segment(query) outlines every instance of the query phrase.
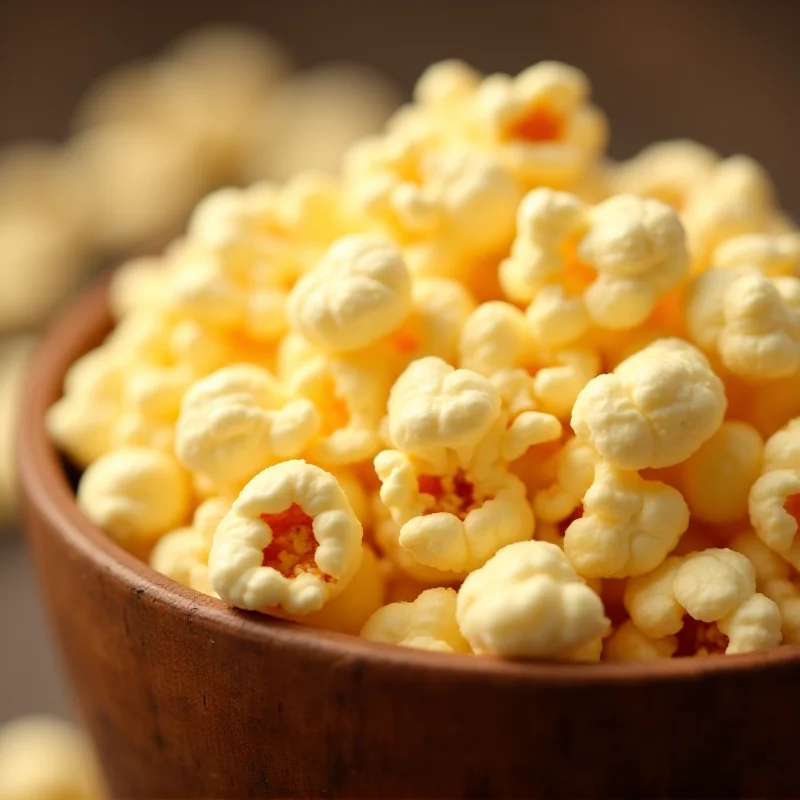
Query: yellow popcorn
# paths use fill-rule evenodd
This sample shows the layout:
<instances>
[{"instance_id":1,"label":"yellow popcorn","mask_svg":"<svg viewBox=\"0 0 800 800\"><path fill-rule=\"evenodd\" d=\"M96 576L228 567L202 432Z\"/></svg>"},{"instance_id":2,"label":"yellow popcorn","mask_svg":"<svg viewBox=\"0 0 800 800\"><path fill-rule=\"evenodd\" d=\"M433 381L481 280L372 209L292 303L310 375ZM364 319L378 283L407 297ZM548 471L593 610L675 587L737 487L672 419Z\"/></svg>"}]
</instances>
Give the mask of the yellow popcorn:
<instances>
[{"instance_id":1,"label":"yellow popcorn","mask_svg":"<svg viewBox=\"0 0 800 800\"><path fill-rule=\"evenodd\" d=\"M515 77L499 74L490 75L476 88L469 104L468 119L469 132L479 144L493 148L517 177L528 187L541 186L568 187L580 178L605 146L607 137L607 125L603 113L589 103L590 87L586 76L575 68L556 62L544 61L526 69Z\"/></svg>"},{"instance_id":2,"label":"yellow popcorn","mask_svg":"<svg viewBox=\"0 0 800 800\"><path fill-rule=\"evenodd\" d=\"M0 728L0 797L9 800L102 800L108 796L91 745L82 733L64 721L43 716L32 716L18 719Z\"/></svg>"},{"instance_id":3,"label":"yellow popcorn","mask_svg":"<svg viewBox=\"0 0 800 800\"><path fill-rule=\"evenodd\" d=\"M281 81L261 112L247 120L252 130L244 160L245 177L251 180L266 178L282 180L289 179L301 170L311 169L333 174L338 172L343 156L355 142L379 131L399 102L396 86L376 71L360 65L340 64L323 64L295 74Z\"/></svg>"},{"instance_id":4,"label":"yellow popcorn","mask_svg":"<svg viewBox=\"0 0 800 800\"><path fill-rule=\"evenodd\" d=\"M90 520L104 530L127 550L154 542L159 536L184 524L190 512L191 489L188 477L175 458L162 451L142 448L125 448L112 451L95 460L84 472L79 484L77 498L80 507Z\"/></svg>"},{"instance_id":5,"label":"yellow popcorn","mask_svg":"<svg viewBox=\"0 0 800 800\"><path fill-rule=\"evenodd\" d=\"M338 240L315 267L296 284L289 297L287 310L292 327L321 349L332 353L343 352L365 348L398 327L409 313L411 302L411 280L400 250L390 241L376 236L354 235Z\"/></svg>"},{"instance_id":6,"label":"yellow popcorn","mask_svg":"<svg viewBox=\"0 0 800 800\"><path fill-rule=\"evenodd\" d=\"M226 367L192 384L182 399L176 431L175 451L179 460L190 470L207 476L219 487L239 487L255 474L273 463L300 455L320 428L320 418L314 405L305 398L292 399L270 372L254 365L241 364Z\"/></svg>"},{"instance_id":7,"label":"yellow popcorn","mask_svg":"<svg viewBox=\"0 0 800 800\"><path fill-rule=\"evenodd\" d=\"M275 607L291 615L303 615L317 611L343 591L356 573L362 560L362 528L336 478L320 468L300 460L291 460L268 468L254 477L244 488L216 530L209 560L209 573L212 586L222 600L242 609L273 613Z\"/></svg>"},{"instance_id":8,"label":"yellow popcorn","mask_svg":"<svg viewBox=\"0 0 800 800\"><path fill-rule=\"evenodd\" d=\"M392 603L377 610L368 620L361 631L361 636L369 640L444 653L469 653L471 648L460 632L456 619L457 592L449 588L433 588L422 592L414 601Z\"/></svg>"},{"instance_id":9,"label":"yellow popcorn","mask_svg":"<svg viewBox=\"0 0 800 800\"><path fill-rule=\"evenodd\" d=\"M727 240L714 250L711 268L726 269L743 266L753 267L768 277L800 277L800 234L793 232L773 235L757 233L743 235Z\"/></svg>"},{"instance_id":10,"label":"yellow popcorn","mask_svg":"<svg viewBox=\"0 0 800 800\"><path fill-rule=\"evenodd\" d=\"M678 647L678 639L674 636L666 636L659 638L652 638L646 635L630 620L625 620L603 644L602 660L611 661L646 661L664 658L671 658L675 653Z\"/></svg>"},{"instance_id":11,"label":"yellow popcorn","mask_svg":"<svg viewBox=\"0 0 800 800\"><path fill-rule=\"evenodd\" d=\"M472 271L482 259L504 249L513 237L514 212L522 194L521 189L496 158L490 154L459 146L439 148L426 131L397 130L379 138L365 140L351 150L345 163L345 176L352 189L355 203L366 219L404 246L410 267L414 275L458 278L469 281L473 278Z\"/></svg>"},{"instance_id":12,"label":"yellow popcorn","mask_svg":"<svg viewBox=\"0 0 800 800\"><path fill-rule=\"evenodd\" d=\"M800 370L800 277L768 277L751 265L706 271L695 278L687 292L686 321L689 335L705 352L718 355L725 367L733 373L749 380L765 380L791 376Z\"/></svg>"},{"instance_id":13,"label":"yellow popcorn","mask_svg":"<svg viewBox=\"0 0 800 800\"><path fill-rule=\"evenodd\" d=\"M303 361L290 370L286 383L290 394L309 400L316 409L321 421L319 435L309 444L308 455L312 461L332 467L339 467L369 460L379 451L381 444L379 429L391 383L386 363L375 363L368 352L332 358L323 354L306 352ZM278 358L286 363L292 360L292 353L286 352ZM287 351L294 350L289 336L283 342Z\"/></svg>"},{"instance_id":14,"label":"yellow popcorn","mask_svg":"<svg viewBox=\"0 0 800 800\"><path fill-rule=\"evenodd\" d=\"M764 649L781 643L781 616L777 604L756 591L755 569L746 557L732 550L711 548L682 557L672 556L653 572L630 581L625 592L625 605L635 626L647 636L654 638L678 635L678 655L706 655L724 652L730 654Z\"/></svg>"},{"instance_id":15,"label":"yellow popcorn","mask_svg":"<svg viewBox=\"0 0 800 800\"><path fill-rule=\"evenodd\" d=\"M585 578L621 578L644 574L656 568L675 546L689 524L689 510L681 494L673 488L661 482L644 480L637 473L619 469L601 461L597 466L593 483L583 496L583 515L569 524L564 537L564 550L577 572Z\"/></svg>"},{"instance_id":16,"label":"yellow popcorn","mask_svg":"<svg viewBox=\"0 0 800 800\"><path fill-rule=\"evenodd\" d=\"M747 518L749 493L760 473L764 443L756 429L744 422L725 421L714 435L680 466L680 489L687 502L693 518L709 524L720 525Z\"/></svg>"},{"instance_id":17,"label":"yellow popcorn","mask_svg":"<svg viewBox=\"0 0 800 800\"><path fill-rule=\"evenodd\" d=\"M546 350L536 344L532 328L524 314L513 305L498 300L481 304L464 322L459 343L460 366L494 378L497 385L514 381L529 385L531 396L539 410L564 418L570 415L576 397L585 384L601 370L599 354L584 344L556 350Z\"/></svg>"},{"instance_id":18,"label":"yellow popcorn","mask_svg":"<svg viewBox=\"0 0 800 800\"><path fill-rule=\"evenodd\" d=\"M698 273L707 267L712 254L719 245L729 239L749 233L780 233L786 226L777 205L772 184L764 169L752 159L740 154L719 162L713 170L687 199L682 209L682 218L692 254L692 270Z\"/></svg>"},{"instance_id":19,"label":"yellow popcorn","mask_svg":"<svg viewBox=\"0 0 800 800\"><path fill-rule=\"evenodd\" d=\"M527 195L517 212L517 234L511 254L500 266L501 285L509 297L519 302L531 302L527 314L537 340L552 348L576 342L594 326L610 330L624 330L637 327L652 314L659 300L683 278L688 267L688 256L682 227L676 213L663 203L630 195L618 195L589 208L575 196L549 189L538 189Z\"/></svg>"},{"instance_id":20,"label":"yellow popcorn","mask_svg":"<svg viewBox=\"0 0 800 800\"><path fill-rule=\"evenodd\" d=\"M397 380L391 390L388 404L389 430L392 441L397 448L405 453L433 460L445 449L464 452L473 450L489 431L500 415L501 401L499 394L488 380L469 370L457 370L438 358L426 357L413 362Z\"/></svg>"},{"instance_id":21,"label":"yellow popcorn","mask_svg":"<svg viewBox=\"0 0 800 800\"><path fill-rule=\"evenodd\" d=\"M734 538L731 542L731 548L745 555L754 566L758 591L776 603L780 611L782 623L783 642L790 644L800 643L800 578L796 569L766 545L761 540L753 531L745 531Z\"/></svg>"},{"instance_id":22,"label":"yellow popcorn","mask_svg":"<svg viewBox=\"0 0 800 800\"><path fill-rule=\"evenodd\" d=\"M749 512L751 524L763 542L797 567L800 563L800 548L797 541L798 528L800 524L800 419L793 421L769 438L765 446L762 473L752 486L749 496Z\"/></svg>"},{"instance_id":23,"label":"yellow popcorn","mask_svg":"<svg viewBox=\"0 0 800 800\"><path fill-rule=\"evenodd\" d=\"M598 456L594 448L574 437L567 441L556 457L556 479L547 487L537 492L533 499L533 507L538 521L557 523L566 520L579 508L587 492L594 482Z\"/></svg>"},{"instance_id":24,"label":"yellow popcorn","mask_svg":"<svg viewBox=\"0 0 800 800\"><path fill-rule=\"evenodd\" d=\"M723 420L727 404L724 387L703 355L695 348L681 340L667 339L658 341L620 363L613 372L593 378L580 393L573 408L572 426L578 438L593 445L603 459L621 468L636 470L671 466L685 460L716 432Z\"/></svg>"},{"instance_id":25,"label":"yellow popcorn","mask_svg":"<svg viewBox=\"0 0 800 800\"><path fill-rule=\"evenodd\" d=\"M689 199L711 178L719 158L714 151L692 140L672 140L657 143L647 146L631 159L614 166L611 181L614 192L635 194L656 199L680 211Z\"/></svg>"},{"instance_id":26,"label":"yellow popcorn","mask_svg":"<svg viewBox=\"0 0 800 800\"><path fill-rule=\"evenodd\" d=\"M375 551L368 544L362 544L363 554L360 566L346 587L320 610L297 618L298 622L315 627L358 635L366 623L385 602L386 590L386 579Z\"/></svg>"},{"instance_id":27,"label":"yellow popcorn","mask_svg":"<svg viewBox=\"0 0 800 800\"><path fill-rule=\"evenodd\" d=\"M195 511L191 526L177 529L166 534L160 538L150 554L149 561L151 568L185 586L210 595L215 595L210 586L208 575L208 566L209 554L215 531L222 519L230 511L231 501L222 497L214 497L203 502Z\"/></svg>"},{"instance_id":28,"label":"yellow popcorn","mask_svg":"<svg viewBox=\"0 0 800 800\"><path fill-rule=\"evenodd\" d=\"M381 483L381 499L391 512L392 520L398 525L397 540L400 547L417 563L438 570L462 575L479 566L506 544L530 538L534 527L533 515L526 499L524 484L515 476L503 469L502 464L483 470L457 468L450 472L439 474L404 453L388 450L381 453L375 458L375 468Z\"/></svg>"},{"instance_id":29,"label":"yellow popcorn","mask_svg":"<svg viewBox=\"0 0 800 800\"><path fill-rule=\"evenodd\" d=\"M462 633L476 653L494 653L510 657L558 659L604 635L610 627L600 597L581 580L560 548L547 542L531 541L512 544L502 549L482 567L471 573L465 580L458 593L457 618Z\"/></svg>"}]
</instances>

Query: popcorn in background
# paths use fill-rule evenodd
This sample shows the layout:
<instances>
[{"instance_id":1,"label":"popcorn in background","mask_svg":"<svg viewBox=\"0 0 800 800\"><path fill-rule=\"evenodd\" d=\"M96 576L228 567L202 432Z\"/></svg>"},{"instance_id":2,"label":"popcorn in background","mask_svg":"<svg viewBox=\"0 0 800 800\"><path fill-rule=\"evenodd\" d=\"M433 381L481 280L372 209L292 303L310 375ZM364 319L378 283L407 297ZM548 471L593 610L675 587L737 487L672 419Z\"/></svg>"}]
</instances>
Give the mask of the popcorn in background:
<instances>
[{"instance_id":1,"label":"popcorn in background","mask_svg":"<svg viewBox=\"0 0 800 800\"><path fill-rule=\"evenodd\" d=\"M107 796L91 746L82 733L71 725L55 718L33 716L18 719L0 728L0 797L10 800L104 800Z\"/></svg>"},{"instance_id":2,"label":"popcorn in background","mask_svg":"<svg viewBox=\"0 0 800 800\"><path fill-rule=\"evenodd\" d=\"M101 262L159 246L178 231L195 204L209 190L221 185L248 183L255 179L281 180L304 168L335 174L345 149L355 140L378 130L401 100L397 89L377 71L358 65L323 65L293 73L290 59L281 44L252 27L208 26L184 34L156 58L115 67L86 92L74 115L71 137L64 144L12 143L0 148L0 334L38 329L68 295L81 285ZM250 297L250 308L241 312L260 324L258 336L284 332L274 321L264 330L264 318L273 309L282 315L283 295L270 287ZM283 225L297 212L306 224L308 204L320 206L313 192L304 198L301 187L280 202ZM144 269L116 294L125 304L139 290L151 304L161 276L148 283ZM72 451L82 450L80 463L88 463L107 447L86 430L75 436ZM153 442L140 420L128 419L130 445ZM2 472L2 495L12 495L13 472ZM5 427L14 400L0 406ZM83 432L93 441L81 442Z\"/></svg>"},{"instance_id":3,"label":"popcorn in background","mask_svg":"<svg viewBox=\"0 0 800 800\"><path fill-rule=\"evenodd\" d=\"M380 132L351 146L335 174L301 171L283 181L214 191L193 210L184 236L156 256L135 258L114 276L109 296L118 327L99 348L75 362L47 419L52 438L84 472L77 495L88 516L164 575L232 606L388 643L442 652L556 660L639 660L758 651L797 638L798 421L797 241L760 166L742 156L724 160L694 142L663 143L620 165L605 161L605 118L591 105L585 75L564 65L542 63L516 76L485 76L452 60L428 69L409 103ZM246 131L234 130L239 100L233 96L201 147L210 174L231 162L235 142L268 136L271 107ZM171 55L164 97L204 62L208 42ZM305 115L285 101L300 128L325 127L323 103ZM105 100L103 125L117 125L127 110ZM242 97L268 91L258 82L241 86Z\"/></svg>"}]
</instances>

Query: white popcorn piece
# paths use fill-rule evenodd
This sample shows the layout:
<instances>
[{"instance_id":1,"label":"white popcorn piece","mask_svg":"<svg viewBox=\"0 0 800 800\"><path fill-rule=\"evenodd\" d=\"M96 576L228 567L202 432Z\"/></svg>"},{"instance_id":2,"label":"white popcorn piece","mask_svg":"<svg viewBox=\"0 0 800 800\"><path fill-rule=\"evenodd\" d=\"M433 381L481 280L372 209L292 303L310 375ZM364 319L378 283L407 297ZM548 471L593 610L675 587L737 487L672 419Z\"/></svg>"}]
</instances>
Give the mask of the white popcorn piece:
<instances>
[{"instance_id":1,"label":"white popcorn piece","mask_svg":"<svg viewBox=\"0 0 800 800\"><path fill-rule=\"evenodd\" d=\"M561 549L547 542L532 541L513 544L502 549L481 568L474 571L466 578L458 594L457 618L462 633L476 653L495 653L511 657L557 659L604 635L609 627L601 599L577 575Z\"/></svg>"}]
</instances>

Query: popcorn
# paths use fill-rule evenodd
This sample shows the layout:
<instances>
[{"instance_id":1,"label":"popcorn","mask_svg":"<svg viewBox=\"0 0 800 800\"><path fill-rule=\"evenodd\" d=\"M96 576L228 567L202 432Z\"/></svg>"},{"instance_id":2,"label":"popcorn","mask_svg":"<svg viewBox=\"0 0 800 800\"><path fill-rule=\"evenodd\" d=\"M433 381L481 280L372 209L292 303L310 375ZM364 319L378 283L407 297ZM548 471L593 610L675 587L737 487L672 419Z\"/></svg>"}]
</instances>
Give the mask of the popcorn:
<instances>
[{"instance_id":1,"label":"popcorn","mask_svg":"<svg viewBox=\"0 0 800 800\"><path fill-rule=\"evenodd\" d=\"M659 340L625 360L611 373L592 379L580 393L573 408L572 425L578 438L593 445L603 458L619 468L636 470L671 466L685 460L716 432L722 422L727 404L723 384L711 369L707 360L697 349L679 339Z\"/></svg>"},{"instance_id":2,"label":"popcorn","mask_svg":"<svg viewBox=\"0 0 800 800\"><path fill-rule=\"evenodd\" d=\"M475 89L469 110L470 132L480 144L494 148L512 172L528 187L546 185L560 188L569 186L578 180L605 146L607 137L607 123L602 113L588 102L589 86L587 78L579 70L557 62L545 61L528 68L514 78L499 74L489 76Z\"/></svg>"},{"instance_id":3,"label":"popcorn","mask_svg":"<svg viewBox=\"0 0 800 800\"><path fill-rule=\"evenodd\" d=\"M748 513L747 500L752 487L760 473L764 443L756 429L744 422L725 421L714 435L680 466L680 488L687 502L693 518L709 524L722 525L746 518Z\"/></svg>"},{"instance_id":4,"label":"popcorn","mask_svg":"<svg viewBox=\"0 0 800 800\"><path fill-rule=\"evenodd\" d=\"M411 281L401 253L392 243L382 238L369 236L351 236L338 240L316 267L297 283L288 300L288 313L293 327L315 345L333 353L362 349L395 329L408 315L411 303Z\"/></svg>"},{"instance_id":5,"label":"popcorn","mask_svg":"<svg viewBox=\"0 0 800 800\"><path fill-rule=\"evenodd\" d=\"M621 578L644 574L661 564L689 525L689 510L683 498L677 490L661 482L644 480L635 472L626 471L602 462L596 468L594 481L583 497L583 514L569 525L564 536L564 550L577 572L585 578Z\"/></svg>"},{"instance_id":6,"label":"popcorn","mask_svg":"<svg viewBox=\"0 0 800 800\"><path fill-rule=\"evenodd\" d=\"M796 570L786 561L761 541L753 531L745 531L734 538L731 542L731 548L745 555L754 566L758 590L777 605L781 614L783 642L791 644L800 643L800 581Z\"/></svg>"},{"instance_id":7,"label":"popcorn","mask_svg":"<svg viewBox=\"0 0 800 800\"><path fill-rule=\"evenodd\" d=\"M665 636L657 639L647 636L630 620L625 620L603 644L603 660L612 661L646 661L664 658L671 658L675 653L678 647L678 639L674 636Z\"/></svg>"},{"instance_id":8,"label":"popcorn","mask_svg":"<svg viewBox=\"0 0 800 800\"><path fill-rule=\"evenodd\" d=\"M601 370L599 354L587 346L576 346L553 351L546 350L537 345L531 326L523 313L513 305L498 301L482 303L464 322L459 347L461 366L492 378L497 385L530 381L530 392L537 408L559 417L568 417L578 394L585 384Z\"/></svg>"},{"instance_id":9,"label":"popcorn","mask_svg":"<svg viewBox=\"0 0 800 800\"><path fill-rule=\"evenodd\" d=\"M385 371L386 364L375 364L366 353L346 357L332 358L314 353L305 353L305 363L298 363L285 382L290 393L313 402L321 421L319 436L308 446L309 459L324 465L336 467L358 463L371 459L381 447L379 426L384 413L391 380ZM281 356L286 363L291 359L293 353L289 352ZM292 344L288 337L283 344Z\"/></svg>"},{"instance_id":10,"label":"popcorn","mask_svg":"<svg viewBox=\"0 0 800 800\"><path fill-rule=\"evenodd\" d=\"M576 574L563 552L555 545L546 542L530 541L512 544L502 549L482 567L474 571L467 577L458 593L457 620L462 633L476 653L494 653L511 657L557 659L605 634L609 627L609 620L605 617L602 601Z\"/></svg>"},{"instance_id":11,"label":"popcorn","mask_svg":"<svg viewBox=\"0 0 800 800\"><path fill-rule=\"evenodd\" d=\"M797 541L797 536L800 517L800 419L791 422L767 441L764 450L764 459L761 474L752 486L749 496L749 512L751 524L763 542L797 567L800 563L800 547Z\"/></svg>"},{"instance_id":12,"label":"popcorn","mask_svg":"<svg viewBox=\"0 0 800 800\"><path fill-rule=\"evenodd\" d=\"M446 149L438 148L427 131L398 131L379 139L368 139L352 149L345 163L345 176L353 191L356 206L372 223L404 245L411 271L414 275L459 278L468 282L475 276L470 273L484 257L491 256L507 247L513 237L513 217L522 193L520 188L504 167L491 154L456 146Z\"/></svg>"},{"instance_id":13,"label":"popcorn","mask_svg":"<svg viewBox=\"0 0 800 800\"><path fill-rule=\"evenodd\" d=\"M363 556L361 545L362 528L342 490L332 475L302 460L291 460L268 468L254 477L244 488L216 530L209 560L209 573L212 586L222 600L242 609L273 613L276 607L291 615L303 615L318 611L345 589L358 570Z\"/></svg>"},{"instance_id":14,"label":"popcorn","mask_svg":"<svg viewBox=\"0 0 800 800\"><path fill-rule=\"evenodd\" d=\"M765 380L791 376L800 371L800 277L768 277L754 267L744 266L710 270L696 277L687 294L686 319L689 335L704 351L719 356L725 367L733 373L749 380Z\"/></svg>"},{"instance_id":15,"label":"popcorn","mask_svg":"<svg viewBox=\"0 0 800 800\"><path fill-rule=\"evenodd\" d=\"M632 195L618 195L590 209L575 196L547 189L539 189L528 194L519 207L517 218L517 236L510 256L500 266L501 285L510 298L519 302L531 302L527 314L537 339L547 346L556 347L576 342L594 326L610 330L623 330L637 327L652 314L659 300L683 278L689 264L682 226L674 211L658 201L638 198Z\"/></svg>"},{"instance_id":16,"label":"popcorn","mask_svg":"<svg viewBox=\"0 0 800 800\"><path fill-rule=\"evenodd\" d=\"M711 548L682 557L672 556L652 573L630 580L625 595L625 605L634 624L646 636L657 638L678 634L679 654L710 654L722 652L729 654L765 649L781 642L781 616L776 603L756 591L755 571L749 559L732 550Z\"/></svg>"},{"instance_id":17,"label":"popcorn","mask_svg":"<svg viewBox=\"0 0 800 800\"><path fill-rule=\"evenodd\" d=\"M711 179L719 157L714 151L692 140L674 140L655 143L646 147L632 158L615 166L612 171L612 186L615 193L632 193L644 197L654 198L680 211L693 196Z\"/></svg>"},{"instance_id":18,"label":"popcorn","mask_svg":"<svg viewBox=\"0 0 800 800\"><path fill-rule=\"evenodd\" d=\"M230 509L231 501L220 496L204 501L195 511L191 526L177 529L166 534L160 538L151 552L149 562L151 567L160 573L183 585L204 593L215 596L209 582L208 571L209 554L216 528Z\"/></svg>"},{"instance_id":19,"label":"popcorn","mask_svg":"<svg viewBox=\"0 0 800 800\"><path fill-rule=\"evenodd\" d=\"M573 437L567 441L556 457L557 470L554 482L536 493L533 499L533 507L538 520L554 523L561 522L570 517L580 506L584 497L594 482L598 456L592 447Z\"/></svg>"},{"instance_id":20,"label":"popcorn","mask_svg":"<svg viewBox=\"0 0 800 800\"><path fill-rule=\"evenodd\" d=\"M402 602L392 603L377 610L368 620L361 631L362 637L374 641L444 653L469 653L471 648L460 632L456 619L457 594L451 588L434 588L422 592L413 602Z\"/></svg>"},{"instance_id":21,"label":"popcorn","mask_svg":"<svg viewBox=\"0 0 800 800\"><path fill-rule=\"evenodd\" d=\"M388 405L390 436L396 447L403 452L433 460L436 452L446 448L457 451L473 450L488 432L500 414L500 397L492 385L484 378L468 370L456 370L435 356L414 361L392 387Z\"/></svg>"},{"instance_id":22,"label":"popcorn","mask_svg":"<svg viewBox=\"0 0 800 800\"><path fill-rule=\"evenodd\" d=\"M719 162L711 174L687 200L681 213L693 257L693 272L700 272L707 268L712 254L719 245L732 238L751 233L783 233L788 226L780 214L771 181L763 168L754 160L742 155L737 155Z\"/></svg>"},{"instance_id":23,"label":"popcorn","mask_svg":"<svg viewBox=\"0 0 800 800\"><path fill-rule=\"evenodd\" d=\"M80 800L103 800L107 795L94 754L88 741L79 731L61 720L42 716L32 716L18 719L3 726L0 730L0 796L13 800L61 800L65 798Z\"/></svg>"},{"instance_id":24,"label":"popcorn","mask_svg":"<svg viewBox=\"0 0 800 800\"><path fill-rule=\"evenodd\" d=\"M461 575L481 565L499 549L509 543L530 538L534 527L534 517L526 500L524 484L515 476L498 467L484 472L460 468L442 475L427 472L424 465L401 452L388 450L378 455L375 460L376 471L382 483L381 498L391 512L393 521L400 526L397 537L398 544L418 563L439 570Z\"/></svg>"},{"instance_id":25,"label":"popcorn","mask_svg":"<svg viewBox=\"0 0 800 800\"><path fill-rule=\"evenodd\" d=\"M179 527L185 522L190 512L191 490L188 477L176 460L168 454L158 450L141 448L125 448L112 451L98 458L84 472L78 487L77 500L81 509L92 522L104 530L124 548L133 549L151 544L164 533Z\"/></svg>"},{"instance_id":26,"label":"popcorn","mask_svg":"<svg viewBox=\"0 0 800 800\"><path fill-rule=\"evenodd\" d=\"M359 568L343 591L327 603L321 610L296 618L298 622L314 627L358 635L367 622L385 602L386 592L386 579L375 551L368 544L362 544L363 554Z\"/></svg>"},{"instance_id":27,"label":"popcorn","mask_svg":"<svg viewBox=\"0 0 800 800\"><path fill-rule=\"evenodd\" d=\"M244 169L249 179L289 179L301 170L311 169L333 174L339 170L342 158L352 144L364 137L378 132L399 102L398 89L378 72L359 65L341 64L326 64L296 74L283 81L256 119L247 121L254 129L245 153Z\"/></svg>"},{"instance_id":28,"label":"popcorn","mask_svg":"<svg viewBox=\"0 0 800 800\"><path fill-rule=\"evenodd\" d=\"M109 304L117 326L102 346L75 362L46 421L54 441L84 472L77 498L91 520L170 579L240 608L380 641L441 651L569 661L640 660L754 651L800 639L800 382L800 236L784 218L761 167L743 156L725 160L692 141L662 142L620 165L603 160L606 128L582 72L548 61L514 76L482 75L460 61L432 66L383 131L349 148L337 175L303 172L283 182L214 190L193 211L185 235L156 257L136 257L112 277ZM133 141L133 160L102 181L106 247L147 234L152 208L139 202L154 185L152 167L169 152L161 137L181 142L158 201L175 210L180 199L169 182L185 168L204 186L245 170L291 171L299 142L319 140L319 165L328 168L342 131L330 123L294 134L332 109L331 101L304 107L321 85L349 87L332 73L308 73L276 91L280 58L259 40L216 34L179 46L162 64L129 72L89 109L101 127L83 134L62 171L26 166L17 204L0 177L0 236L26 263L43 262L92 233L69 208L68 165L100 163L120 142ZM119 215L118 178L137 168L131 216ZM375 110L366 92L360 99L365 120ZM54 201L36 201L52 180Z\"/></svg>"},{"instance_id":29,"label":"popcorn","mask_svg":"<svg viewBox=\"0 0 800 800\"><path fill-rule=\"evenodd\" d=\"M183 397L180 414L177 424L175 449L178 459L188 468L209 477L216 485L237 487L271 464L297 456L306 448L320 428L320 418L314 405L305 398L292 399L270 373L254 365L241 364L226 367L194 383Z\"/></svg>"}]
</instances>

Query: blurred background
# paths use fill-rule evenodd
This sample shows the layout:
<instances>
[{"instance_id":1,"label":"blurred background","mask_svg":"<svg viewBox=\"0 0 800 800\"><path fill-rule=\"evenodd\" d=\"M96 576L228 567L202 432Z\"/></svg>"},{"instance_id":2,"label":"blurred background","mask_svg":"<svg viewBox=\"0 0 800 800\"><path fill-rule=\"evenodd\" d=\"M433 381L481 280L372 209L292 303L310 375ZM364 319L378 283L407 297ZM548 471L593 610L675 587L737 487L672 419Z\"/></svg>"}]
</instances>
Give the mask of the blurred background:
<instances>
[{"instance_id":1,"label":"blurred background","mask_svg":"<svg viewBox=\"0 0 800 800\"><path fill-rule=\"evenodd\" d=\"M354 137L376 130L395 106L408 97L416 77L429 62L459 56L485 71L515 72L541 59L560 59L584 69L593 83L595 100L611 118L611 157L622 160L656 139L695 138L726 155L741 152L757 158L772 175L785 208L796 218L800 209L800 103L799 4L776 0L737 2L574 0L560 2L408 0L399 4L359 0L226 1L6 0L0 3L0 334L0 415L11 415L10 397L30 340L18 338L43 326L67 296L105 265L154 247L180 228L196 198L216 185L282 177L303 165L333 169L343 147ZM0 489L0 505L7 521L0 545L0 723L31 711L70 715L70 704L49 639L8 489ZM8 456L12 425L0 429L0 485L10 485L13 473ZM186 32L221 21L246 27L217 35L206 28L186 39ZM372 71L329 66L343 62L366 64Z\"/></svg>"}]
</instances>

